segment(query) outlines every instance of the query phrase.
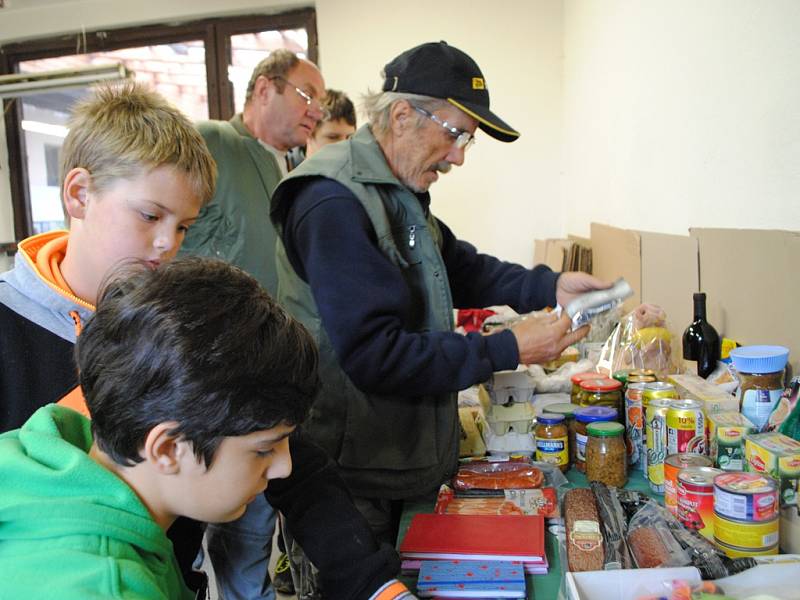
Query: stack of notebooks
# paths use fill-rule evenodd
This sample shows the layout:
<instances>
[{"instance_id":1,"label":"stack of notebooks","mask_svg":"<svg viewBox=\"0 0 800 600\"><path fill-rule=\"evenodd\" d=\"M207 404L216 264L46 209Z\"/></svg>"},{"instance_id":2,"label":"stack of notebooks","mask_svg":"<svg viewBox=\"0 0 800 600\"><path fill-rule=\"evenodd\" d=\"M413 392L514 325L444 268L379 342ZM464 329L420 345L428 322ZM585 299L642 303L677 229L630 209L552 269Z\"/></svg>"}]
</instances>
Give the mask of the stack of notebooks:
<instances>
[{"instance_id":1,"label":"stack of notebooks","mask_svg":"<svg viewBox=\"0 0 800 600\"><path fill-rule=\"evenodd\" d=\"M543 516L523 515L425 514L418 514L413 517L409 528L400 546L400 555L403 560L402 567L408 570L421 569L423 561L435 560L486 561L520 562L525 572L532 574L547 574L548 566L545 551Z\"/></svg>"},{"instance_id":2,"label":"stack of notebooks","mask_svg":"<svg viewBox=\"0 0 800 600\"><path fill-rule=\"evenodd\" d=\"M434 561L422 561L417 588L417 595L421 598L445 598L449 599L466 598L526 598L525 576L522 563L515 561L477 561L455 560L436 560Z\"/></svg>"}]
</instances>

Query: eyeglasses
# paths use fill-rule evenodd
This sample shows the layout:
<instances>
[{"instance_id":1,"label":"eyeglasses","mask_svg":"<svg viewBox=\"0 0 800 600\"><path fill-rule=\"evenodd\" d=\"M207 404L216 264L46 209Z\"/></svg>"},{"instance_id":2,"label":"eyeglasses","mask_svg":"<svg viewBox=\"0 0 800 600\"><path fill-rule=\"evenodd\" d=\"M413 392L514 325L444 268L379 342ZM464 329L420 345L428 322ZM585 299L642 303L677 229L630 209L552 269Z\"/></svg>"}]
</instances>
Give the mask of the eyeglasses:
<instances>
[{"instance_id":1,"label":"eyeglasses","mask_svg":"<svg viewBox=\"0 0 800 600\"><path fill-rule=\"evenodd\" d=\"M474 135L466 131L454 127L447 122L442 120L437 116L422 108L412 105L415 110L441 126L454 140L454 144L457 149L463 149L465 152L475 141Z\"/></svg>"},{"instance_id":2,"label":"eyeglasses","mask_svg":"<svg viewBox=\"0 0 800 600\"><path fill-rule=\"evenodd\" d=\"M305 101L306 105L315 109L322 113L322 120L328 120L330 117L330 113L322 104L319 100L314 98L291 82L282 76L276 76L271 79L279 79L283 81L295 90L296 93Z\"/></svg>"}]
</instances>

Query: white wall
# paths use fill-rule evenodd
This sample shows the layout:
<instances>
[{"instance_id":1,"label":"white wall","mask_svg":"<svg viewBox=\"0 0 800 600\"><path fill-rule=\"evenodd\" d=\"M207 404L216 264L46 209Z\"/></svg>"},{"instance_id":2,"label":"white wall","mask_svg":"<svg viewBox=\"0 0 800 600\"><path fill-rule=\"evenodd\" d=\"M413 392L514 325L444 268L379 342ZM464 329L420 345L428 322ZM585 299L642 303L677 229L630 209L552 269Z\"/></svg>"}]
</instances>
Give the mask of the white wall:
<instances>
[{"instance_id":1,"label":"white wall","mask_svg":"<svg viewBox=\"0 0 800 600\"><path fill-rule=\"evenodd\" d=\"M505 145L480 134L463 167L442 178L433 188L434 210L460 236L505 259L531 264L533 239L587 233L591 220L655 231L685 233L688 226L752 227L800 229L800 53L800 2L793 0L518 0L407 1L403 4L357 0L316 0L321 66L328 84L355 95L380 85L379 72L389 58L420 42L443 39L467 51L481 65L491 90L493 108L523 134L519 141ZM302 5L294 1L230 0L221 5L213 1L144 0L136 4L120 0L15 0L10 8L0 10L0 43L20 39L107 27L205 17L217 14L268 12ZM11 224L4 137L0 136L0 238L10 240Z\"/></svg>"},{"instance_id":2,"label":"white wall","mask_svg":"<svg viewBox=\"0 0 800 600\"><path fill-rule=\"evenodd\" d=\"M467 52L480 66L487 80L493 110L523 135L512 144L501 143L480 132L462 167L455 168L432 187L432 210L452 228L457 235L477 245L480 250L527 265L532 263L534 237L559 237L564 232L563 211L560 206L560 143L562 100L561 80L562 2L554 0L502 0L491 5L484 0L408 0L391 11L374 9L366 13L363 0L317 0L317 11L321 66L328 86L343 89L354 98L368 89L378 90L383 83L379 75L384 65L401 52L420 43L443 40Z\"/></svg>"},{"instance_id":3,"label":"white wall","mask_svg":"<svg viewBox=\"0 0 800 600\"><path fill-rule=\"evenodd\" d=\"M564 25L564 201L567 231L585 235L592 220L628 227L671 233L686 233L689 226L762 228L800 230L800 4L795 0L672 0L668 1L604 0L600 2L566 1Z\"/></svg>"}]
</instances>

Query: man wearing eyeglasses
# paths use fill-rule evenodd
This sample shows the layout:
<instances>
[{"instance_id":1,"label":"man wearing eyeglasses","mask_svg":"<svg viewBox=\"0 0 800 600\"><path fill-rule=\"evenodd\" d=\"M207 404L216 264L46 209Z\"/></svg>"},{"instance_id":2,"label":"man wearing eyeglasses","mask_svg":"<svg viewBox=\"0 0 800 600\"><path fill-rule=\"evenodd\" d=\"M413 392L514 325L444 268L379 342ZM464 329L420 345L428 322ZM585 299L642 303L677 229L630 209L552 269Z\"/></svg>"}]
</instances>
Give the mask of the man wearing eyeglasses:
<instances>
[{"instance_id":1,"label":"man wearing eyeglasses","mask_svg":"<svg viewBox=\"0 0 800 600\"><path fill-rule=\"evenodd\" d=\"M335 459L360 508L380 540L395 540L402 499L432 495L454 471L460 446L456 392L488 379L493 372L553 359L587 333L586 328L572 332L569 318L527 319L512 329L488 336L453 333L453 308L508 304L521 313L567 302L577 294L609 285L583 273L554 273L542 265L531 270L479 253L471 244L457 239L451 230L431 213L429 187L454 165L461 166L477 129L502 142L514 142L520 134L490 110L488 84L477 64L465 53L443 42L423 44L404 52L385 66L382 91L366 98L367 123L348 141L326 147L295 169L276 189L271 210L283 244L276 253L280 280L279 302L309 328L320 344L322 385L306 429Z\"/></svg>"},{"instance_id":2,"label":"man wearing eyeglasses","mask_svg":"<svg viewBox=\"0 0 800 600\"><path fill-rule=\"evenodd\" d=\"M321 103L325 89L323 77L316 65L284 49L274 51L256 66L249 81L243 112L236 115L229 121L210 121L199 123L198 127L218 165L217 190L211 202L201 211L197 221L187 233L181 253L217 257L238 266L252 275L274 296L277 291L277 278L274 253L276 234L269 217L270 198L279 181L287 173L286 152L293 147L305 145L317 124L326 115Z\"/></svg>"},{"instance_id":3,"label":"man wearing eyeglasses","mask_svg":"<svg viewBox=\"0 0 800 600\"><path fill-rule=\"evenodd\" d=\"M201 210L197 221L188 231L181 252L221 258L249 272L274 296L277 290L275 262L275 230L269 218L270 200L276 185L287 172L285 154L291 147L303 145L325 113L320 102L326 86L316 65L286 50L276 50L257 65L250 79L243 112L226 121L208 121L197 125L218 166L217 189L211 202ZM249 504L244 515L235 522L209 525L206 530L207 547L221 596L228 600L274 600L275 594L268 571L276 513L261 494ZM344 586L346 597L368 597L376 588L375 581L384 582L394 576L392 561L397 559L390 548L373 546L374 540L364 539L361 524L352 519L359 514L349 505L328 497L315 497L315 491L305 488L289 490L298 500L297 511L304 527L311 523L312 547L306 549L311 557L332 556L331 543L337 543L338 555L365 573L366 586L355 577L352 585ZM336 567L318 562L330 578L345 577L340 563ZM333 516L334 525L322 531L315 515L321 512ZM292 442L292 452L301 451L301 446ZM360 586L364 595L354 592Z\"/></svg>"}]
</instances>

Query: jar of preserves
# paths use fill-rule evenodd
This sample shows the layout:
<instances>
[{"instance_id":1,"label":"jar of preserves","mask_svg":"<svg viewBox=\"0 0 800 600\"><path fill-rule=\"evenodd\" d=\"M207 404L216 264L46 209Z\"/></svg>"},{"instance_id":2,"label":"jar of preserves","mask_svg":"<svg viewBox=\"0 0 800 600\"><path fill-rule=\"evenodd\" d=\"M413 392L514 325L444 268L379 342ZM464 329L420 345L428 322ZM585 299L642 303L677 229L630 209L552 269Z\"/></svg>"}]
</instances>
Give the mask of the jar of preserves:
<instances>
[{"instance_id":1,"label":"jar of preserves","mask_svg":"<svg viewBox=\"0 0 800 600\"><path fill-rule=\"evenodd\" d=\"M738 393L739 407L740 412L754 424L756 431L765 431L782 422L788 414L788 406L781 407L780 402L784 387L784 370L788 359L789 349L781 346L744 346L731 350L730 355L740 385ZM779 413L773 416L773 412Z\"/></svg>"},{"instance_id":2,"label":"jar of preserves","mask_svg":"<svg viewBox=\"0 0 800 600\"><path fill-rule=\"evenodd\" d=\"M594 371L589 371L575 374L571 377L572 389L571 387L570 402L573 404L580 404L579 399L581 392L580 385L582 381L590 379L603 379L604 375Z\"/></svg>"},{"instance_id":3,"label":"jar of preserves","mask_svg":"<svg viewBox=\"0 0 800 600\"><path fill-rule=\"evenodd\" d=\"M573 466L581 472L585 472L586 446L588 439L588 433L587 428L589 424L598 422L611 421L616 420L618 413L613 407L593 406L591 407L582 407L575 411L575 451L573 461Z\"/></svg>"},{"instance_id":4,"label":"jar of preserves","mask_svg":"<svg viewBox=\"0 0 800 600\"><path fill-rule=\"evenodd\" d=\"M569 456L569 462L568 467L571 467L574 462L575 450L575 425L574 414L575 410L581 407L571 403L557 403L555 404L550 404L546 406L546 412L553 414L560 414L564 416L568 432Z\"/></svg>"},{"instance_id":5,"label":"jar of preserves","mask_svg":"<svg viewBox=\"0 0 800 600\"><path fill-rule=\"evenodd\" d=\"M608 406L616 409L619 416L623 413L622 388L622 383L614 379L606 378L601 379L589 379L585 380L580 383L581 392L578 403L582 406Z\"/></svg>"},{"instance_id":6,"label":"jar of preserves","mask_svg":"<svg viewBox=\"0 0 800 600\"><path fill-rule=\"evenodd\" d=\"M588 481L598 481L610 486L621 488L627 483L627 459L626 448L623 436L625 426L616 422L597 422L587 426L588 438L586 449L586 473Z\"/></svg>"},{"instance_id":7,"label":"jar of preserves","mask_svg":"<svg viewBox=\"0 0 800 600\"><path fill-rule=\"evenodd\" d=\"M569 468L569 455L568 432L564 416L559 414L543 413L537 419L537 424L535 429L536 443L536 460L555 465L563 472Z\"/></svg>"}]
</instances>

